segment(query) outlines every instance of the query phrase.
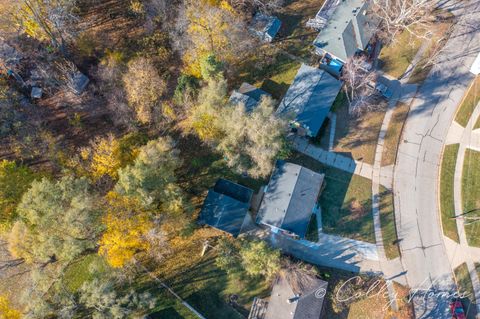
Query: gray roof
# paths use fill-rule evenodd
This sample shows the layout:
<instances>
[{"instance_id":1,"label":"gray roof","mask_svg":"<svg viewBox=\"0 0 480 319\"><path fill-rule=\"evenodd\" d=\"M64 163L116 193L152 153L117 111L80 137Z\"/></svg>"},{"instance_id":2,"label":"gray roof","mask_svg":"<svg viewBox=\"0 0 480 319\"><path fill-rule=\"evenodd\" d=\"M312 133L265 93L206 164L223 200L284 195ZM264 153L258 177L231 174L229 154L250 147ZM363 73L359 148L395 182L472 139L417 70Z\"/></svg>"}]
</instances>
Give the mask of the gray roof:
<instances>
[{"instance_id":1,"label":"gray roof","mask_svg":"<svg viewBox=\"0 0 480 319\"><path fill-rule=\"evenodd\" d=\"M204 202L199 218L199 223L209 225L218 229L236 236L241 232L242 225L250 207L251 198L253 194L253 190L224 179L219 179L213 188L209 190L208 194Z\"/></svg>"},{"instance_id":2,"label":"gray roof","mask_svg":"<svg viewBox=\"0 0 480 319\"><path fill-rule=\"evenodd\" d=\"M316 205L319 194L323 183L324 175L317 173L299 165L278 160L266 190L257 217L257 222L275 227L295 233L301 238L304 238L311 215Z\"/></svg>"},{"instance_id":3,"label":"gray roof","mask_svg":"<svg viewBox=\"0 0 480 319\"><path fill-rule=\"evenodd\" d=\"M82 73L81 72L77 72L73 75L72 82L72 89L74 93L78 95L82 93L83 92L90 81L89 78Z\"/></svg>"},{"instance_id":4,"label":"gray roof","mask_svg":"<svg viewBox=\"0 0 480 319\"><path fill-rule=\"evenodd\" d=\"M254 86L247 83L243 83L238 90L234 90L232 94L229 99L229 101L232 105L236 106L240 104L244 105L247 112L250 112L257 107L261 100L262 96L270 96L268 93Z\"/></svg>"},{"instance_id":5,"label":"gray roof","mask_svg":"<svg viewBox=\"0 0 480 319\"><path fill-rule=\"evenodd\" d=\"M302 275L301 279L295 278L291 278L290 274L285 274L277 277L274 283L269 301L265 319L320 319L323 310L324 296L328 287L328 283L312 276ZM297 300L290 303L286 301L292 298Z\"/></svg>"},{"instance_id":6,"label":"gray roof","mask_svg":"<svg viewBox=\"0 0 480 319\"><path fill-rule=\"evenodd\" d=\"M302 64L293 82L279 106L276 113L287 117L293 115L295 116L295 121L309 131L309 135L316 136L329 112L331 107L342 87L342 83L327 72L323 70Z\"/></svg>"},{"instance_id":7,"label":"gray roof","mask_svg":"<svg viewBox=\"0 0 480 319\"><path fill-rule=\"evenodd\" d=\"M369 6L368 2L361 0L343 0L337 6L333 14L329 18L326 26L322 29L314 42L314 45L335 56L344 61L355 54L358 49L365 49L374 34L379 21L370 14L366 14Z\"/></svg>"},{"instance_id":8,"label":"gray roof","mask_svg":"<svg viewBox=\"0 0 480 319\"><path fill-rule=\"evenodd\" d=\"M250 26L250 30L264 41L269 42L273 40L280 29L281 25L281 21L277 17L273 16L269 16L261 13L257 13L252 20Z\"/></svg>"}]
</instances>

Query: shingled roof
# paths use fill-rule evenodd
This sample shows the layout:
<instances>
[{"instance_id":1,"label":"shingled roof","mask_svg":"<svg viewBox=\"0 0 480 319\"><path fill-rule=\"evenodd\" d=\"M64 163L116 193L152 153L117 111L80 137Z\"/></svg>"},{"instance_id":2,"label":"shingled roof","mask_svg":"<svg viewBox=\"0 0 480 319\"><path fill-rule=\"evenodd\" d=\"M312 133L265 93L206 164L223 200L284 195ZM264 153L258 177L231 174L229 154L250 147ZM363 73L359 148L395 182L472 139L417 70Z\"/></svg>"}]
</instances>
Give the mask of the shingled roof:
<instances>
[{"instance_id":1,"label":"shingled roof","mask_svg":"<svg viewBox=\"0 0 480 319\"><path fill-rule=\"evenodd\" d=\"M229 101L232 105L237 106L240 104L244 105L247 112L251 112L258 106L261 101L262 97L266 96L270 96L268 93L250 84L244 82L237 91L235 89L230 97Z\"/></svg>"},{"instance_id":2,"label":"shingled roof","mask_svg":"<svg viewBox=\"0 0 480 319\"><path fill-rule=\"evenodd\" d=\"M250 202L253 194L253 190L224 179L219 179L213 188L209 190L208 194L204 202L198 221L199 223L208 225L230 234L236 237L240 234L243 223L250 207Z\"/></svg>"},{"instance_id":3,"label":"shingled roof","mask_svg":"<svg viewBox=\"0 0 480 319\"><path fill-rule=\"evenodd\" d=\"M257 217L257 222L295 233L301 238L305 237L309 221L317 202L318 197L323 183L324 175L317 173L299 165L282 161L277 161L275 168L265 192Z\"/></svg>"}]
</instances>

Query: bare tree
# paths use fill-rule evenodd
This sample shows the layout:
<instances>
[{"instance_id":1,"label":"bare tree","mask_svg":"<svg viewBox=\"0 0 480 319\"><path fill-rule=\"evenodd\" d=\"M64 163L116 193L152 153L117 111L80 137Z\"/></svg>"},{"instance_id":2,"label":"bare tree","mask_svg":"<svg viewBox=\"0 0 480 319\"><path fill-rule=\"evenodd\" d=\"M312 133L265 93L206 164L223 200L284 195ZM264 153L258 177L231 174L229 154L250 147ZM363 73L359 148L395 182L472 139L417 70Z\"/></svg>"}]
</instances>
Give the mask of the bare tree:
<instances>
[{"instance_id":1,"label":"bare tree","mask_svg":"<svg viewBox=\"0 0 480 319\"><path fill-rule=\"evenodd\" d=\"M377 108L378 93L375 88L375 84L377 79L377 74L369 69L371 68L368 64L364 56L355 56L349 59L348 59L342 69L342 73L341 78L345 83L343 87L349 103L349 112L352 114L360 114L366 111L370 111Z\"/></svg>"},{"instance_id":2,"label":"bare tree","mask_svg":"<svg viewBox=\"0 0 480 319\"><path fill-rule=\"evenodd\" d=\"M258 10L267 13L277 10L283 6L285 2L284 0L230 0L232 7L242 10L242 11L247 9Z\"/></svg>"},{"instance_id":3,"label":"bare tree","mask_svg":"<svg viewBox=\"0 0 480 319\"><path fill-rule=\"evenodd\" d=\"M372 10L374 14L380 21L380 31L379 36L383 38L383 40L392 41L397 34L405 31L416 37L429 38L430 35L427 27L433 20L433 12L437 4L437 0L372 0Z\"/></svg>"}]
</instances>

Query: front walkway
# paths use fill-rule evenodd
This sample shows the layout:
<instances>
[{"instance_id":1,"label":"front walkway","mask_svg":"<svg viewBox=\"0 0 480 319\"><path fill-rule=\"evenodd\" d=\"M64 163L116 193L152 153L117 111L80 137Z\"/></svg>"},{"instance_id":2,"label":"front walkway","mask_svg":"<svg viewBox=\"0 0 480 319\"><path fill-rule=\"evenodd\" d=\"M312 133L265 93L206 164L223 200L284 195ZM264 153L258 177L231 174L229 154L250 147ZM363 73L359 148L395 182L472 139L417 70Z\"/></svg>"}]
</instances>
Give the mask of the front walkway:
<instances>
[{"instance_id":1,"label":"front walkway","mask_svg":"<svg viewBox=\"0 0 480 319\"><path fill-rule=\"evenodd\" d=\"M480 151L480 135L478 131L474 131L475 122L480 116L480 102L474 110L466 127L462 128L458 123L454 121L447 136L447 141L449 144L458 143L460 144L457 156L454 178L454 203L456 215L463 213L462 192L462 183L465 154L466 150L469 149ZM475 266L475 262L480 262L480 248L474 248L469 246L465 230L465 221L462 215L456 218L457 231L459 236L460 244L450 243L446 246L452 259L455 260L456 267L464 262L467 264L474 290L477 308L477 313L480 313L480 281Z\"/></svg>"}]
</instances>

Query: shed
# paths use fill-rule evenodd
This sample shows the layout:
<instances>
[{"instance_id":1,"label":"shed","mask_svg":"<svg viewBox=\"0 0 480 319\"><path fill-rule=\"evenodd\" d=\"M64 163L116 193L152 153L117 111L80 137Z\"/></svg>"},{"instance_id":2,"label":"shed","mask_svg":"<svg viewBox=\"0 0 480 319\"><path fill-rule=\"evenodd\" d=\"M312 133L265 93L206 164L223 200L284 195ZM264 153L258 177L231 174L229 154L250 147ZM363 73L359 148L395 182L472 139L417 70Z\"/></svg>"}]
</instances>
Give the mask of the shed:
<instances>
[{"instance_id":1,"label":"shed","mask_svg":"<svg viewBox=\"0 0 480 319\"><path fill-rule=\"evenodd\" d=\"M275 37L280 29L281 25L281 21L277 17L273 16L266 15L262 13L257 13L252 20L250 27L250 31L260 38L263 42L272 42Z\"/></svg>"},{"instance_id":2,"label":"shed","mask_svg":"<svg viewBox=\"0 0 480 319\"><path fill-rule=\"evenodd\" d=\"M78 71L73 75L72 80L72 85L71 89L75 94L79 95L83 92L90 81L89 78L82 73Z\"/></svg>"},{"instance_id":3,"label":"shed","mask_svg":"<svg viewBox=\"0 0 480 319\"><path fill-rule=\"evenodd\" d=\"M304 238L310 221L310 217L317 207L317 203L322 187L324 179L324 175L313 171L299 165L279 160L276 164L270 180L265 190L264 195L257 217L257 223L269 226L275 229L279 229L296 235L300 238Z\"/></svg>"},{"instance_id":4,"label":"shed","mask_svg":"<svg viewBox=\"0 0 480 319\"><path fill-rule=\"evenodd\" d=\"M294 127L300 127L305 131L305 135L316 138L342 86L342 82L323 70L303 64L302 64L293 82L279 106L276 113L287 118L293 117L294 119L292 123Z\"/></svg>"},{"instance_id":5,"label":"shed","mask_svg":"<svg viewBox=\"0 0 480 319\"><path fill-rule=\"evenodd\" d=\"M210 189L201 210L198 222L203 225L208 225L230 234L235 237L241 233L243 223L249 211L251 199L254 191L248 188L224 179L219 179L216 183L214 187Z\"/></svg>"},{"instance_id":6,"label":"shed","mask_svg":"<svg viewBox=\"0 0 480 319\"><path fill-rule=\"evenodd\" d=\"M234 106L237 106L243 104L247 112L251 112L258 106L261 101L262 97L267 96L271 96L268 93L250 84L244 82L238 90L234 90L228 101Z\"/></svg>"}]
</instances>

